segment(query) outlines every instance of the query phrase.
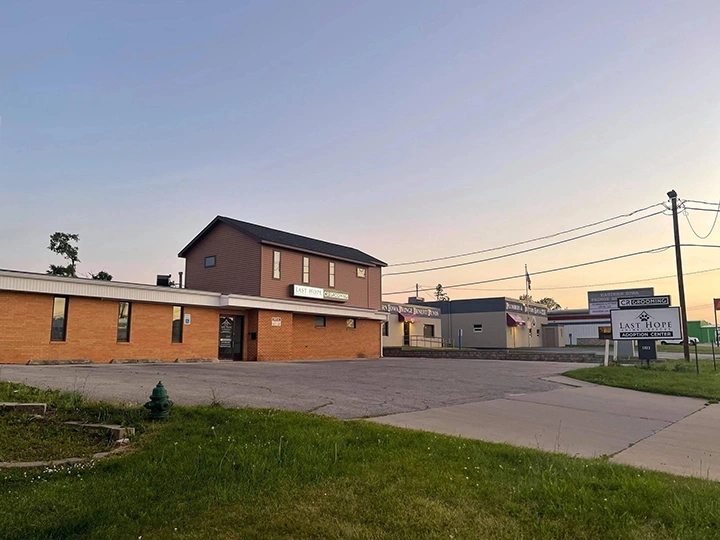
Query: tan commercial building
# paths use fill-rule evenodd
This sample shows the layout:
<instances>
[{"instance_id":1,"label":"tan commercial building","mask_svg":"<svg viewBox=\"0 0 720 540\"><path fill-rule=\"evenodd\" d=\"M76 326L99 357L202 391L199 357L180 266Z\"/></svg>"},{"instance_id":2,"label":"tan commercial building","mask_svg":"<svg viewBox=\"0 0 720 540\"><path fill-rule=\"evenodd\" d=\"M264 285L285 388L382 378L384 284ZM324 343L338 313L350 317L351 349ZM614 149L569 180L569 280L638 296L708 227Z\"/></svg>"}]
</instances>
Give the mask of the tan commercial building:
<instances>
[{"instance_id":1,"label":"tan commercial building","mask_svg":"<svg viewBox=\"0 0 720 540\"><path fill-rule=\"evenodd\" d=\"M449 345L473 348L500 348L543 347L543 328L547 323L547 308L540 304L531 303L527 305L518 300L503 297L427 302L425 306L439 309L441 314L443 338Z\"/></svg>"},{"instance_id":2,"label":"tan commercial building","mask_svg":"<svg viewBox=\"0 0 720 540\"><path fill-rule=\"evenodd\" d=\"M382 311L388 314L388 320L383 325L383 347L399 347L403 346L426 347L439 347L443 346L441 312L439 308L420 305L401 304L386 302L382 302Z\"/></svg>"}]
</instances>

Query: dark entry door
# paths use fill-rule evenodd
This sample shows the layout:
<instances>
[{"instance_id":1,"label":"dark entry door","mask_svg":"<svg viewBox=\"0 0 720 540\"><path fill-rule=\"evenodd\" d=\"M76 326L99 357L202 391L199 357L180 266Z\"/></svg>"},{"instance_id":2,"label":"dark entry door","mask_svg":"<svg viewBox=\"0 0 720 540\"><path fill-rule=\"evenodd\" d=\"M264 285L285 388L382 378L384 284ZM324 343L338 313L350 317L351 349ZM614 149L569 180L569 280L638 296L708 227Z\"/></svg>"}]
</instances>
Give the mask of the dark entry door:
<instances>
[{"instance_id":1,"label":"dark entry door","mask_svg":"<svg viewBox=\"0 0 720 540\"><path fill-rule=\"evenodd\" d=\"M403 342L404 346L409 346L410 344L410 323L406 321L406 322L403 323Z\"/></svg>"},{"instance_id":2,"label":"dark entry door","mask_svg":"<svg viewBox=\"0 0 720 540\"><path fill-rule=\"evenodd\" d=\"M244 320L243 316L231 315L221 315L219 321L219 341L218 358L223 359L242 360L244 325Z\"/></svg>"}]
</instances>

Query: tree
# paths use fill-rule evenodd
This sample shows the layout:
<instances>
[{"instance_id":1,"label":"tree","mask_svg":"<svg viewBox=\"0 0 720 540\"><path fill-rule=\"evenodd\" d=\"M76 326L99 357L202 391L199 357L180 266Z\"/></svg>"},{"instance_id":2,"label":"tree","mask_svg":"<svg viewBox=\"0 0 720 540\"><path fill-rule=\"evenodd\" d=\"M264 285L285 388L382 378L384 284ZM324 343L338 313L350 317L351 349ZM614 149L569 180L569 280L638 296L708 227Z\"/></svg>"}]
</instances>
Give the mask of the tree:
<instances>
[{"instance_id":1,"label":"tree","mask_svg":"<svg viewBox=\"0 0 720 540\"><path fill-rule=\"evenodd\" d=\"M551 297L546 297L541 299L537 301L533 300L532 296L527 294L523 294L518 298L523 302L531 302L544 305L550 310L557 310L562 309L562 306Z\"/></svg>"},{"instance_id":2,"label":"tree","mask_svg":"<svg viewBox=\"0 0 720 540\"><path fill-rule=\"evenodd\" d=\"M93 280L112 281L113 277L113 276L103 270L102 270L95 274L91 273L90 275Z\"/></svg>"},{"instance_id":3,"label":"tree","mask_svg":"<svg viewBox=\"0 0 720 540\"><path fill-rule=\"evenodd\" d=\"M77 243L79 240L79 235L60 232L55 232L50 237L50 243L48 249L71 262L66 266L51 264L46 274L69 277L76 277L77 263L79 263L79 249L73 242Z\"/></svg>"},{"instance_id":4,"label":"tree","mask_svg":"<svg viewBox=\"0 0 720 540\"><path fill-rule=\"evenodd\" d=\"M545 305L548 309L549 310L558 310L562 309L562 306L552 298L550 297L546 297L539 300L538 303L541 304Z\"/></svg>"},{"instance_id":5,"label":"tree","mask_svg":"<svg viewBox=\"0 0 720 540\"><path fill-rule=\"evenodd\" d=\"M438 284L435 289L434 293L435 297L438 301L449 301L450 299L446 292L445 294L442 284Z\"/></svg>"}]
</instances>

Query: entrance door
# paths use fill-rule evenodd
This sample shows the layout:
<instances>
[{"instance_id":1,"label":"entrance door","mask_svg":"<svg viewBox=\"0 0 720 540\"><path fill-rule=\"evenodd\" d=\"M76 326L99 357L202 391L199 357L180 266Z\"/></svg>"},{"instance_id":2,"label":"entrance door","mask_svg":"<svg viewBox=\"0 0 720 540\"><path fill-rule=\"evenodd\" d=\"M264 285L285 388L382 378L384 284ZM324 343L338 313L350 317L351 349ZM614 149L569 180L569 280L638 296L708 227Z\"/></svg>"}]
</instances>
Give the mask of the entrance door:
<instances>
[{"instance_id":1,"label":"entrance door","mask_svg":"<svg viewBox=\"0 0 720 540\"><path fill-rule=\"evenodd\" d=\"M223 359L242 360L244 325L244 320L243 316L233 315L220 315L219 322L219 341L218 358Z\"/></svg>"},{"instance_id":2,"label":"entrance door","mask_svg":"<svg viewBox=\"0 0 720 540\"><path fill-rule=\"evenodd\" d=\"M410 344L410 323L406 321L406 322L403 323L403 345L405 346L409 346Z\"/></svg>"}]
</instances>

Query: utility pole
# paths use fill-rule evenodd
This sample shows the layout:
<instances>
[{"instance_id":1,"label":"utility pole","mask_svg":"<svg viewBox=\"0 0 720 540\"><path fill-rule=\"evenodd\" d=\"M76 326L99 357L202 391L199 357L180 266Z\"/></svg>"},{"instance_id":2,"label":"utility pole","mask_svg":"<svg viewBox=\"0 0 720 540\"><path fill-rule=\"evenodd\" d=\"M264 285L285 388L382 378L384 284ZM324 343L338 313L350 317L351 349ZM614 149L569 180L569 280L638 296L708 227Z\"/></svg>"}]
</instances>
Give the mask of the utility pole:
<instances>
[{"instance_id":1,"label":"utility pole","mask_svg":"<svg viewBox=\"0 0 720 540\"><path fill-rule=\"evenodd\" d=\"M672 209L676 260L677 270L678 288L680 300L682 330L683 338L683 351L685 361L690 362L690 352L687 331L688 326L687 321L687 311L685 295L680 238L678 214L677 195L676 190L672 190L666 194L671 201Z\"/></svg>"}]
</instances>

